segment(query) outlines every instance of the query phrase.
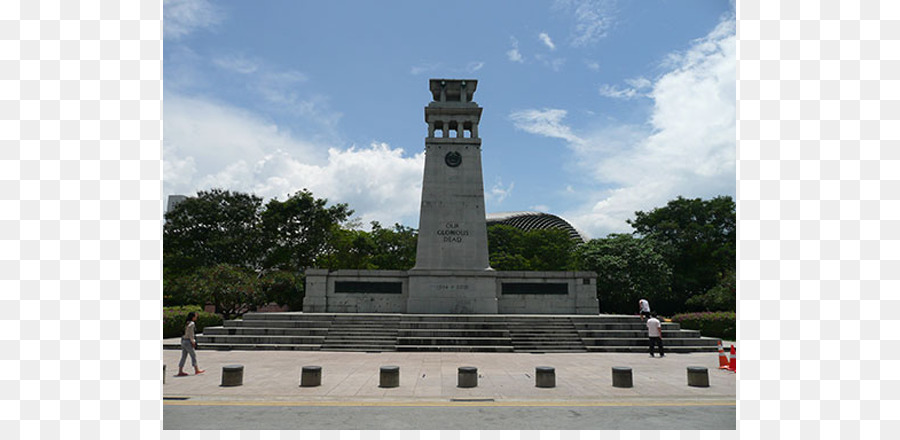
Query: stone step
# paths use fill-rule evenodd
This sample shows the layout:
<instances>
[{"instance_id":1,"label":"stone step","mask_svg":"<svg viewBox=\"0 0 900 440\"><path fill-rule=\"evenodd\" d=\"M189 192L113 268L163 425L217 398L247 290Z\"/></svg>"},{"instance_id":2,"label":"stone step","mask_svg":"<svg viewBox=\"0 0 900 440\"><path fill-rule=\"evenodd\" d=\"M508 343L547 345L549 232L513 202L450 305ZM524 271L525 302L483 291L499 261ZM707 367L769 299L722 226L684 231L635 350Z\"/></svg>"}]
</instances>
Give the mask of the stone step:
<instances>
[{"instance_id":1,"label":"stone step","mask_svg":"<svg viewBox=\"0 0 900 440\"><path fill-rule=\"evenodd\" d=\"M539 348L527 349L529 348L521 349L514 349L513 351L517 353L532 353L536 354L555 353L582 353L587 351L583 347L579 349L578 348L568 349L555 349Z\"/></svg>"},{"instance_id":2,"label":"stone step","mask_svg":"<svg viewBox=\"0 0 900 440\"><path fill-rule=\"evenodd\" d=\"M254 351L272 351L276 350L299 351L316 351L320 350L320 344L248 344L226 343L202 343L198 345L200 350L231 351L231 350Z\"/></svg>"},{"instance_id":3,"label":"stone step","mask_svg":"<svg viewBox=\"0 0 900 440\"><path fill-rule=\"evenodd\" d=\"M399 333L396 329L392 329L370 330L367 331L351 329L336 328L332 328L328 333L330 335L346 335L350 336L357 335L361 336L372 335L395 335Z\"/></svg>"},{"instance_id":4,"label":"stone step","mask_svg":"<svg viewBox=\"0 0 900 440\"><path fill-rule=\"evenodd\" d=\"M640 347L635 346L586 346L587 352L606 353L636 353L649 354L649 346ZM691 353L704 352L715 353L717 352L716 347L694 346L673 346L665 345L665 351L667 354L674 353Z\"/></svg>"},{"instance_id":5,"label":"stone step","mask_svg":"<svg viewBox=\"0 0 900 440\"><path fill-rule=\"evenodd\" d=\"M319 351L397 351L396 346L384 344L385 345L373 344L355 344L351 345L322 345Z\"/></svg>"},{"instance_id":6,"label":"stone step","mask_svg":"<svg viewBox=\"0 0 900 440\"><path fill-rule=\"evenodd\" d=\"M542 339L534 338L532 339L512 338L512 342L517 345L522 344L538 344L553 345L564 344L583 345L583 341L580 339Z\"/></svg>"},{"instance_id":7,"label":"stone step","mask_svg":"<svg viewBox=\"0 0 900 440\"><path fill-rule=\"evenodd\" d=\"M455 329L464 330L468 329L475 330L504 330L508 329L508 326L502 323L459 322L434 322L427 321L423 322L401 322L398 327L400 329Z\"/></svg>"},{"instance_id":8,"label":"stone step","mask_svg":"<svg viewBox=\"0 0 900 440\"><path fill-rule=\"evenodd\" d=\"M290 345L317 344L322 344L325 340L325 336L312 336L308 337L288 336L247 336L243 335L211 336L202 335L196 337L198 344L202 345L207 344L286 344Z\"/></svg>"},{"instance_id":9,"label":"stone step","mask_svg":"<svg viewBox=\"0 0 900 440\"><path fill-rule=\"evenodd\" d=\"M273 320L282 321L299 321L310 322L315 321L332 322L336 316L329 314L319 314L289 313L255 313L251 312L243 315L241 320L248 321L269 321Z\"/></svg>"},{"instance_id":10,"label":"stone step","mask_svg":"<svg viewBox=\"0 0 900 440\"><path fill-rule=\"evenodd\" d=\"M509 338L458 338L452 337L448 338L440 337L423 338L417 337L410 338L406 337L402 337L398 339L398 345L430 345L451 346L462 345L481 346L485 345L492 346L509 345L511 342Z\"/></svg>"},{"instance_id":11,"label":"stone step","mask_svg":"<svg viewBox=\"0 0 900 440\"><path fill-rule=\"evenodd\" d=\"M646 353L648 344L645 324L639 317L616 315L579 316L535 315L486 315L320 314L287 312L283 313L247 313L244 319L225 321L221 327L209 327L198 338L202 349L254 349L272 349L283 344L286 349L308 350L325 349L364 351L369 350L477 351L576 352L593 351ZM681 330L677 323L663 323L664 345L673 352L716 351L716 338L702 338L696 330Z\"/></svg>"},{"instance_id":12,"label":"stone step","mask_svg":"<svg viewBox=\"0 0 900 440\"><path fill-rule=\"evenodd\" d=\"M331 327L331 322L319 321L307 322L295 320L254 320L250 321L236 320L228 320L223 323L224 328L225 327L261 328L324 328L326 329Z\"/></svg>"},{"instance_id":13,"label":"stone step","mask_svg":"<svg viewBox=\"0 0 900 440\"><path fill-rule=\"evenodd\" d=\"M649 342L647 337L643 338L608 338L586 339L583 340L585 346L591 347L594 346L642 346L647 347ZM717 348L717 340L711 339L689 338L679 338L669 339L663 338L663 344L665 347L674 346L691 346L704 347L708 346L713 348Z\"/></svg>"},{"instance_id":14,"label":"stone step","mask_svg":"<svg viewBox=\"0 0 900 440\"><path fill-rule=\"evenodd\" d=\"M477 330L439 329L402 329L397 333L402 337L433 337L437 336L446 337L509 337L509 331L500 329L494 330Z\"/></svg>"},{"instance_id":15,"label":"stone step","mask_svg":"<svg viewBox=\"0 0 900 440\"><path fill-rule=\"evenodd\" d=\"M583 338L627 338L648 337L647 330L579 330L578 334ZM663 330L663 338L677 337L684 338L694 337L699 338L701 332L694 330Z\"/></svg>"},{"instance_id":16,"label":"stone step","mask_svg":"<svg viewBox=\"0 0 900 440\"><path fill-rule=\"evenodd\" d=\"M586 325L578 324L574 326L576 330L580 331L585 330L599 331L606 330L647 330L647 326L644 324L624 324L620 323L616 324L596 323L598 324L590 324ZM680 324L674 323L662 323L662 330L675 331L680 329Z\"/></svg>"},{"instance_id":17,"label":"stone step","mask_svg":"<svg viewBox=\"0 0 900 440\"><path fill-rule=\"evenodd\" d=\"M275 336L323 336L328 333L328 329L289 328L265 328L243 327L226 328L224 327L207 327L203 329L203 335L207 336L228 335L252 335Z\"/></svg>"},{"instance_id":18,"label":"stone step","mask_svg":"<svg viewBox=\"0 0 900 440\"><path fill-rule=\"evenodd\" d=\"M601 322L608 323L639 323L643 324L644 321L638 316L608 315L600 315L596 316L574 316L569 319L575 324Z\"/></svg>"},{"instance_id":19,"label":"stone step","mask_svg":"<svg viewBox=\"0 0 900 440\"><path fill-rule=\"evenodd\" d=\"M398 345L396 351L401 352L405 352L409 351L414 352L512 352L514 351L512 346L471 346L449 345Z\"/></svg>"}]
</instances>

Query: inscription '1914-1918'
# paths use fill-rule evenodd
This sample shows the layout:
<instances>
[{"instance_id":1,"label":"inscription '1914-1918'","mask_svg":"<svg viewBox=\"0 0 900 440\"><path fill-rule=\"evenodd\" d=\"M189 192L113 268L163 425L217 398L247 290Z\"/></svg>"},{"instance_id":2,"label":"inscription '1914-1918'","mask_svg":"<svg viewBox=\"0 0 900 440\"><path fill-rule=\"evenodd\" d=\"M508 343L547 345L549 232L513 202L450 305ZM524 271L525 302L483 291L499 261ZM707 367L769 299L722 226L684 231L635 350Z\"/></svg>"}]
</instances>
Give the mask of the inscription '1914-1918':
<instances>
[{"instance_id":1,"label":"inscription '1914-1918'","mask_svg":"<svg viewBox=\"0 0 900 440\"><path fill-rule=\"evenodd\" d=\"M441 237L443 242L452 243L461 243L464 237L469 236L469 231L464 229L460 229L458 223L452 222L448 222L444 225L446 229L440 229L436 231L436 234Z\"/></svg>"}]
</instances>

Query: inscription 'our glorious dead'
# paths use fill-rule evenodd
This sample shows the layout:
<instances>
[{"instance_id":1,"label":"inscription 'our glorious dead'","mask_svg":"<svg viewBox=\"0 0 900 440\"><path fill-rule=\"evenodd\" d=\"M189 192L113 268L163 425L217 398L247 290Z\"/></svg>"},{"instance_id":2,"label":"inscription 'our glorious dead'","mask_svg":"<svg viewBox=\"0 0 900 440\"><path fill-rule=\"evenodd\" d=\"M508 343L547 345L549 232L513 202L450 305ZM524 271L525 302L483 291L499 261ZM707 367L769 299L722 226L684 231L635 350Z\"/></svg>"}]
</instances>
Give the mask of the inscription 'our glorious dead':
<instances>
[{"instance_id":1,"label":"inscription 'our glorious dead'","mask_svg":"<svg viewBox=\"0 0 900 440\"><path fill-rule=\"evenodd\" d=\"M454 222L446 222L443 229L436 230L436 234L442 238L442 242L453 243L461 243L465 237L469 236L469 230L464 229L460 229L459 224Z\"/></svg>"}]
</instances>

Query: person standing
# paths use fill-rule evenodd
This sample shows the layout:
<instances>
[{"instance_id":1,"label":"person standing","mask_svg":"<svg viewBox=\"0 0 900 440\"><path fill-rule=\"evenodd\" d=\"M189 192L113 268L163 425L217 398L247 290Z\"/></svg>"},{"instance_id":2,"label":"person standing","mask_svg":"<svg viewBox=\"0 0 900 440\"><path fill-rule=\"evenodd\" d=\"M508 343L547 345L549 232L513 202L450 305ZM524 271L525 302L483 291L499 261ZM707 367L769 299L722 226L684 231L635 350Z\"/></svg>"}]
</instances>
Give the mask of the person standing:
<instances>
[{"instance_id":1,"label":"person standing","mask_svg":"<svg viewBox=\"0 0 900 440\"><path fill-rule=\"evenodd\" d=\"M195 350L196 346L195 335L196 321L199 315L195 312L190 312L187 316L185 323L185 330L181 340L182 350L182 355L179 364L179 373L175 376L188 376L184 371L184 366L187 356L190 355L193 366L195 370L195 374L200 374L206 371L198 368Z\"/></svg>"},{"instance_id":2,"label":"person standing","mask_svg":"<svg viewBox=\"0 0 900 440\"><path fill-rule=\"evenodd\" d=\"M650 357L654 357L654 345L658 345L659 349L660 357L665 357L662 339L661 323L657 318L657 313L652 313L651 317L647 320L646 324L648 328L649 342Z\"/></svg>"},{"instance_id":3,"label":"person standing","mask_svg":"<svg viewBox=\"0 0 900 440\"><path fill-rule=\"evenodd\" d=\"M647 300L643 298L639 300L639 308L640 314L643 319L645 319L649 318L651 313L649 303Z\"/></svg>"}]
</instances>

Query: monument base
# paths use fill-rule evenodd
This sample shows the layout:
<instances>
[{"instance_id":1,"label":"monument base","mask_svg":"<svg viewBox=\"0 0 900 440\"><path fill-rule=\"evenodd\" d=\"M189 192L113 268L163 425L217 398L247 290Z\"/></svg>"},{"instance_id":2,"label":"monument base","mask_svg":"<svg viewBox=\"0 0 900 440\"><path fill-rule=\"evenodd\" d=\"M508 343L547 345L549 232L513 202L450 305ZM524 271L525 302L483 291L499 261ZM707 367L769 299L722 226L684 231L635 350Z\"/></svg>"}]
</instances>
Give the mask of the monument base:
<instances>
[{"instance_id":1,"label":"monument base","mask_svg":"<svg viewBox=\"0 0 900 440\"><path fill-rule=\"evenodd\" d=\"M414 269L408 272L410 293L407 304L407 313L468 314L498 314L496 271L456 271L418 270Z\"/></svg>"},{"instance_id":2,"label":"monument base","mask_svg":"<svg viewBox=\"0 0 900 440\"><path fill-rule=\"evenodd\" d=\"M586 272L462 271L415 269L408 271L344 270L331 272L321 269L307 269L306 274L306 295L304 299L304 311L324 313L402 313L435 314L599 314L599 303L596 296L596 272Z\"/></svg>"}]
</instances>

